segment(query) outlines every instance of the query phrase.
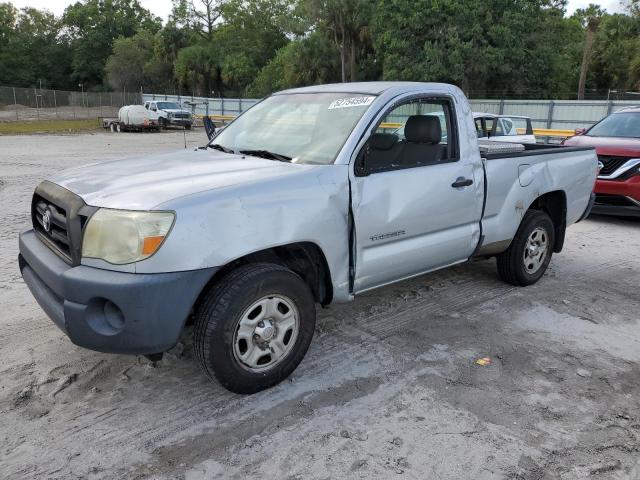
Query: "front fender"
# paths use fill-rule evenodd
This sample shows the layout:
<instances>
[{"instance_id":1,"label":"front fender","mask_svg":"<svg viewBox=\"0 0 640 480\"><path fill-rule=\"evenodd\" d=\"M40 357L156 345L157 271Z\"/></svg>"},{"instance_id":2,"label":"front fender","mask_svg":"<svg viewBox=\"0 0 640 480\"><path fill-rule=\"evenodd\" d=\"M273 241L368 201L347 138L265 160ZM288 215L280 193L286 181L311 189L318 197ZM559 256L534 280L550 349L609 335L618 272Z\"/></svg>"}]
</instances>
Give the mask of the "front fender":
<instances>
[{"instance_id":1,"label":"front fender","mask_svg":"<svg viewBox=\"0 0 640 480\"><path fill-rule=\"evenodd\" d=\"M344 296L348 296L348 227L348 209L349 201L347 177L348 166L330 165L302 170L299 174L263 181L250 185L240 185L191 195L159 205L157 209L176 211L176 221L172 231L156 255L135 265L137 273L148 273L192 270L223 266L237 259L261 250L294 243L307 242L316 244L325 255L332 278L335 299L339 301Z\"/></svg>"}]
</instances>

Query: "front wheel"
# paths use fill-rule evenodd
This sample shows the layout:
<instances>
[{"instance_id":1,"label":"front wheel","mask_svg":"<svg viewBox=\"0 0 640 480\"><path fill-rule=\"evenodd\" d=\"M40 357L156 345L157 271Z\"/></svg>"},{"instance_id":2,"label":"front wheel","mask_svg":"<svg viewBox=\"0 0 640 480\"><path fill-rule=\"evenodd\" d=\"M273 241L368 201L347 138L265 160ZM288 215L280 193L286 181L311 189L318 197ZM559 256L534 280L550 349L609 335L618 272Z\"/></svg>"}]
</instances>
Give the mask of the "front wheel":
<instances>
[{"instance_id":1,"label":"front wheel","mask_svg":"<svg viewBox=\"0 0 640 480\"><path fill-rule=\"evenodd\" d=\"M249 264L234 270L211 288L196 312L194 335L194 351L205 373L211 378L215 377L222 385L231 391L245 394L257 392L275 385L290 375L302 360L311 342L315 326L315 306L312 294L306 283L290 269L274 264Z\"/></svg>"},{"instance_id":2,"label":"front wheel","mask_svg":"<svg viewBox=\"0 0 640 480\"><path fill-rule=\"evenodd\" d=\"M503 281L518 286L526 286L536 283L544 274L551 260L555 240L553 223L548 215L544 212L536 210L528 210L525 215L517 232L508 250L497 257L497 266L499 275Z\"/></svg>"}]
</instances>

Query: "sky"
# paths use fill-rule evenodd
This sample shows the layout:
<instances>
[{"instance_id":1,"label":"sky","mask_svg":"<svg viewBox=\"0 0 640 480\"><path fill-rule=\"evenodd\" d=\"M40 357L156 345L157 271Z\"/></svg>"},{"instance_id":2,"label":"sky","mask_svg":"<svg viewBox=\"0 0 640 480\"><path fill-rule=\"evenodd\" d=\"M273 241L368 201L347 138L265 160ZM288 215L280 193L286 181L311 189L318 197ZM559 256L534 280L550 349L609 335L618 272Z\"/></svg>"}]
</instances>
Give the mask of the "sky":
<instances>
[{"instance_id":1,"label":"sky","mask_svg":"<svg viewBox=\"0 0 640 480\"><path fill-rule=\"evenodd\" d=\"M71 4L75 3L75 1L61 0L8 0L19 8L27 6L35 7L39 9L48 9L57 15L61 15L66 7ZM621 12L623 9L619 0L569 0L568 14L573 13L576 9L585 7L592 3L599 4L610 13ZM171 0L140 0L142 5L156 15L166 20L171 10Z\"/></svg>"}]
</instances>

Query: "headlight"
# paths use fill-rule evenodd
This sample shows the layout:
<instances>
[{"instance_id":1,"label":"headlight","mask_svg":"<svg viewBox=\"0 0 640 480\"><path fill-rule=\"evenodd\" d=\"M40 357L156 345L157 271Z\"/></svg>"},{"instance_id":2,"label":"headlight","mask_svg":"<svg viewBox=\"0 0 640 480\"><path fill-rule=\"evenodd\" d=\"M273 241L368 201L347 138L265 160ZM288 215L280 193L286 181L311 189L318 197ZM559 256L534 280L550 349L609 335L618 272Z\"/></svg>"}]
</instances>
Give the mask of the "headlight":
<instances>
[{"instance_id":1,"label":"headlight","mask_svg":"<svg viewBox=\"0 0 640 480\"><path fill-rule=\"evenodd\" d=\"M160 247L172 227L175 216L173 212L154 212L130 211L107 209L99 209L90 219L85 229L82 247L82 256L87 257L101 259L114 264L125 264L140 261L153 255Z\"/></svg>"}]
</instances>

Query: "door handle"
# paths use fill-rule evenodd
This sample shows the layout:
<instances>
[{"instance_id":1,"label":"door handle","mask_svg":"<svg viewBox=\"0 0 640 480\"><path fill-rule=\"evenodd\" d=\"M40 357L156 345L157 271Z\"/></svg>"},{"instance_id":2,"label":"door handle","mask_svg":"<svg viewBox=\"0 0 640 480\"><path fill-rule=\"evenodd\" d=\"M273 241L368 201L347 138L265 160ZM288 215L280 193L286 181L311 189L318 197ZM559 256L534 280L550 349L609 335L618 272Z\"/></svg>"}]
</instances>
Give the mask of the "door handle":
<instances>
[{"instance_id":1,"label":"door handle","mask_svg":"<svg viewBox=\"0 0 640 480\"><path fill-rule=\"evenodd\" d=\"M455 182L451 185L454 188L458 188L470 186L473 184L473 180L462 177L458 177Z\"/></svg>"}]
</instances>

